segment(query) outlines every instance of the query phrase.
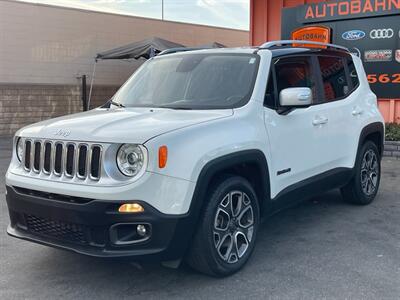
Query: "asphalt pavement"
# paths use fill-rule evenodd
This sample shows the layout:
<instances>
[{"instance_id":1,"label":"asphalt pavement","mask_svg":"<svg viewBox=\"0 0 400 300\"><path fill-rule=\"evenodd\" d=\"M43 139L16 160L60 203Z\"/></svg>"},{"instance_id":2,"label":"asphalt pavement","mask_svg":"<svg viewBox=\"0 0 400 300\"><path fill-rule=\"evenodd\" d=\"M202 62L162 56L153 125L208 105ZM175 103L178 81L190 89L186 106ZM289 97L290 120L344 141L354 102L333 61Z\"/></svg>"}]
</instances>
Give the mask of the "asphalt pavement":
<instances>
[{"instance_id":1,"label":"asphalt pavement","mask_svg":"<svg viewBox=\"0 0 400 300\"><path fill-rule=\"evenodd\" d=\"M380 191L375 202L368 207L360 207L344 203L336 190L310 200L298 206L275 215L263 224L258 236L258 243L251 259L242 271L228 278L216 279L199 274L185 267L177 269L167 269L155 264L140 265L133 263L92 258L23 241L7 236L6 228L9 221L5 197L4 177L11 154L9 139L0 138L0 299L163 299L349 299L400 299L400 160L383 159L383 173Z\"/></svg>"}]
</instances>

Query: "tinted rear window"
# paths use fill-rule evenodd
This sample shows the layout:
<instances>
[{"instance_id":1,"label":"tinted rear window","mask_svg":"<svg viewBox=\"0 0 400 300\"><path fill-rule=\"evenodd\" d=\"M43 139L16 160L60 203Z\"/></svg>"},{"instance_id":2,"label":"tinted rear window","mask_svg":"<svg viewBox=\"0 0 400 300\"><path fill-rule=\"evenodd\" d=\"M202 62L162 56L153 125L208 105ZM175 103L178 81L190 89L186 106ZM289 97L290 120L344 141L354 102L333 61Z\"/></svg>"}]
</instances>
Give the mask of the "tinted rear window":
<instances>
[{"instance_id":1,"label":"tinted rear window","mask_svg":"<svg viewBox=\"0 0 400 300\"><path fill-rule=\"evenodd\" d=\"M359 80L355 65L352 59L353 58L348 58L347 61L350 77L352 82L353 88L357 87L359 84Z\"/></svg>"},{"instance_id":2,"label":"tinted rear window","mask_svg":"<svg viewBox=\"0 0 400 300\"><path fill-rule=\"evenodd\" d=\"M345 68L345 61L342 57L324 56L319 56L318 59L321 71L322 78L323 84L324 100L329 102L330 101L334 101L343 98L350 93L350 86L347 79Z\"/></svg>"}]
</instances>

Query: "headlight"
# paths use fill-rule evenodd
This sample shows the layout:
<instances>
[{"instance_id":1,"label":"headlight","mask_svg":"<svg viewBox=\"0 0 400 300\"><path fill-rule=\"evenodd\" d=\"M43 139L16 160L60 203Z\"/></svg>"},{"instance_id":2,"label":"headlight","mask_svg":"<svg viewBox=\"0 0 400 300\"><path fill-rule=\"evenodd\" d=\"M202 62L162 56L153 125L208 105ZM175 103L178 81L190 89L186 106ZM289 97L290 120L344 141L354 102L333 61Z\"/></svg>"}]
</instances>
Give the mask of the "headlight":
<instances>
[{"instance_id":1,"label":"headlight","mask_svg":"<svg viewBox=\"0 0 400 300\"><path fill-rule=\"evenodd\" d=\"M19 161L21 162L23 157L24 147L23 142L21 138L18 138L16 145L16 154Z\"/></svg>"},{"instance_id":2,"label":"headlight","mask_svg":"<svg viewBox=\"0 0 400 300\"><path fill-rule=\"evenodd\" d=\"M133 177L137 175L144 167L146 159L145 154L145 150L143 146L132 144L123 144L119 149L117 155L117 165L122 174L126 176Z\"/></svg>"}]
</instances>

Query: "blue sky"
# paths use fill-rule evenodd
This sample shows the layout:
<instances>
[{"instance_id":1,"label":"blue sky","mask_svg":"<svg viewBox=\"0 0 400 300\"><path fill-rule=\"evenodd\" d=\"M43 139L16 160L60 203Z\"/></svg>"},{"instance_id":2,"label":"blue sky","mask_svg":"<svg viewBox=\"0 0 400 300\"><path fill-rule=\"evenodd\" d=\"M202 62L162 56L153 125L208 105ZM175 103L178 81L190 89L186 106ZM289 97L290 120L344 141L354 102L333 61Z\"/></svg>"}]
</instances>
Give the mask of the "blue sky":
<instances>
[{"instance_id":1,"label":"blue sky","mask_svg":"<svg viewBox=\"0 0 400 300\"><path fill-rule=\"evenodd\" d=\"M186 22L224 27L249 30L249 0L164 0L164 19L168 20ZM162 4L162 0L19 0L26 2L40 3L63 6L116 13L140 16L154 18L161 18Z\"/></svg>"}]
</instances>

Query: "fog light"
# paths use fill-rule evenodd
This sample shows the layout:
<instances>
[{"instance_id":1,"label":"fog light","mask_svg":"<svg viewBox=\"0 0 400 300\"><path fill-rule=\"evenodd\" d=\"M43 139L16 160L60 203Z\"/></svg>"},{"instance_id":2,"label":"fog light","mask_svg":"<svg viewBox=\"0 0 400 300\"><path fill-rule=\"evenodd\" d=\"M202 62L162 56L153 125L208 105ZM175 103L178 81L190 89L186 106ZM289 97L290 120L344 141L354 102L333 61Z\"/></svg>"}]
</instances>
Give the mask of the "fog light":
<instances>
[{"instance_id":1,"label":"fog light","mask_svg":"<svg viewBox=\"0 0 400 300\"><path fill-rule=\"evenodd\" d=\"M139 213L144 211L144 209L140 204L136 203L128 203L120 206L118 210L121 213Z\"/></svg>"},{"instance_id":2,"label":"fog light","mask_svg":"<svg viewBox=\"0 0 400 300\"><path fill-rule=\"evenodd\" d=\"M152 232L151 224L147 223L118 223L111 226L109 230L109 234L110 242L115 245L122 245L120 246L128 245L132 245L136 243L140 243L149 240Z\"/></svg>"},{"instance_id":3,"label":"fog light","mask_svg":"<svg viewBox=\"0 0 400 300\"><path fill-rule=\"evenodd\" d=\"M146 226L141 224L139 225L137 225L137 231L138 235L142 236L142 237L146 236L147 233Z\"/></svg>"}]
</instances>

